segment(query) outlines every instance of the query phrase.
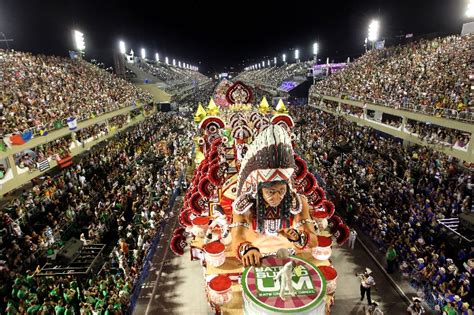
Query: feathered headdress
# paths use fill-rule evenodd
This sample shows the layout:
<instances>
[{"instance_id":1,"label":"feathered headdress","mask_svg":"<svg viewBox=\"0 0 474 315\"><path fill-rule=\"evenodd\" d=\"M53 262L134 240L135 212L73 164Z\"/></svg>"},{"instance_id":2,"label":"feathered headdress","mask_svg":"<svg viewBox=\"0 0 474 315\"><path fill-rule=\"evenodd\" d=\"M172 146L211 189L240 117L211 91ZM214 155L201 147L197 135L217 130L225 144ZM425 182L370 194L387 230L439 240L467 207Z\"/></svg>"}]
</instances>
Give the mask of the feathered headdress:
<instances>
[{"instance_id":1,"label":"feathered headdress","mask_svg":"<svg viewBox=\"0 0 474 315\"><path fill-rule=\"evenodd\" d=\"M287 132L280 125L271 125L259 134L252 143L242 162L237 185L237 195L250 192L257 193L258 184L264 182L281 181L285 181L289 182L296 166L293 154L293 150L290 138Z\"/></svg>"}]
</instances>

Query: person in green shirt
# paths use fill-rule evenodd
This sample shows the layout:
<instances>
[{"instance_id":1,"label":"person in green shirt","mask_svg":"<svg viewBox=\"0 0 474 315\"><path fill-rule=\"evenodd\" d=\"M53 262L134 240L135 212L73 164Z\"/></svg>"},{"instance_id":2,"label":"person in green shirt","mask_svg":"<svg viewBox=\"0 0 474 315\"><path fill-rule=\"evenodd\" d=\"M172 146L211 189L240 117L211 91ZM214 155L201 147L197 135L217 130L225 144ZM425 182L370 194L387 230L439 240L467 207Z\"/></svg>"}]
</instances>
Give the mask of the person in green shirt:
<instances>
[{"instance_id":1,"label":"person in green shirt","mask_svg":"<svg viewBox=\"0 0 474 315\"><path fill-rule=\"evenodd\" d=\"M29 315L33 315L37 314L38 310L39 311L41 307L41 305L35 303L37 302L35 300L34 303L33 301L31 305L27 310L27 314Z\"/></svg>"},{"instance_id":2,"label":"person in green shirt","mask_svg":"<svg viewBox=\"0 0 474 315\"><path fill-rule=\"evenodd\" d=\"M396 260L397 256L397 253L393 245L394 244L390 244L385 255L387 263L387 271L389 274L393 273Z\"/></svg>"},{"instance_id":3,"label":"person in green shirt","mask_svg":"<svg viewBox=\"0 0 474 315\"><path fill-rule=\"evenodd\" d=\"M19 300L23 300L26 296L28 293L28 289L24 286L18 286L15 291L16 292L16 296L18 299Z\"/></svg>"},{"instance_id":4,"label":"person in green shirt","mask_svg":"<svg viewBox=\"0 0 474 315\"><path fill-rule=\"evenodd\" d=\"M95 309L102 309L105 303L104 301L99 298L96 299Z\"/></svg>"},{"instance_id":5,"label":"person in green shirt","mask_svg":"<svg viewBox=\"0 0 474 315\"><path fill-rule=\"evenodd\" d=\"M9 300L7 304L7 306L5 310L5 314L8 315L14 315L18 314L18 311L15 305L14 301Z\"/></svg>"},{"instance_id":6,"label":"person in green shirt","mask_svg":"<svg viewBox=\"0 0 474 315\"><path fill-rule=\"evenodd\" d=\"M73 315L74 313L74 307L72 306L68 306L65 310L64 315Z\"/></svg>"},{"instance_id":7,"label":"person in green shirt","mask_svg":"<svg viewBox=\"0 0 474 315\"><path fill-rule=\"evenodd\" d=\"M55 308L54 310L53 304L50 300L46 298L44 302L41 307L39 314L54 314L55 312Z\"/></svg>"},{"instance_id":8,"label":"person in green shirt","mask_svg":"<svg viewBox=\"0 0 474 315\"><path fill-rule=\"evenodd\" d=\"M55 315L64 315L65 309L64 305L64 301L62 300L60 300L57 305L56 305L54 309L55 309Z\"/></svg>"},{"instance_id":9,"label":"person in green shirt","mask_svg":"<svg viewBox=\"0 0 474 315\"><path fill-rule=\"evenodd\" d=\"M36 279L35 279L33 271L27 271L27 275L25 279L25 281L28 285L31 288L37 285Z\"/></svg>"},{"instance_id":10,"label":"person in green shirt","mask_svg":"<svg viewBox=\"0 0 474 315\"><path fill-rule=\"evenodd\" d=\"M457 315L456 309L455 308L452 303L449 303L443 307L443 314L450 315Z\"/></svg>"},{"instance_id":11,"label":"person in green shirt","mask_svg":"<svg viewBox=\"0 0 474 315\"><path fill-rule=\"evenodd\" d=\"M86 303L82 302L81 304L80 302L81 311L80 309L81 313L79 314L90 315L92 314L92 306L88 303Z\"/></svg>"},{"instance_id":12,"label":"person in green shirt","mask_svg":"<svg viewBox=\"0 0 474 315\"><path fill-rule=\"evenodd\" d=\"M66 289L64 293L63 292L63 297L67 304L70 305L72 304L74 300L76 295L76 291L73 289Z\"/></svg>"}]
</instances>

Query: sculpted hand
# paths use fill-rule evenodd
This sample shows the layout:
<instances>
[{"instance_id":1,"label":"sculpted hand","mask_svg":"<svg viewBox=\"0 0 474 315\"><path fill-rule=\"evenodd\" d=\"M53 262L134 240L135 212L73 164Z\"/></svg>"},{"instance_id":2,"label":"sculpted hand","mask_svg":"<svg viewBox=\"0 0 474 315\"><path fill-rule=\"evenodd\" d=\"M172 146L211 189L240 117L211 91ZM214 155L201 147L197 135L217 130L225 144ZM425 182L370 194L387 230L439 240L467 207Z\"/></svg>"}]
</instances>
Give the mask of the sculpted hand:
<instances>
[{"instance_id":1,"label":"sculpted hand","mask_svg":"<svg viewBox=\"0 0 474 315\"><path fill-rule=\"evenodd\" d=\"M255 267L259 267L261 264L262 256L260 252L256 249L250 249L242 258L242 260L244 267L254 266Z\"/></svg>"}]
</instances>

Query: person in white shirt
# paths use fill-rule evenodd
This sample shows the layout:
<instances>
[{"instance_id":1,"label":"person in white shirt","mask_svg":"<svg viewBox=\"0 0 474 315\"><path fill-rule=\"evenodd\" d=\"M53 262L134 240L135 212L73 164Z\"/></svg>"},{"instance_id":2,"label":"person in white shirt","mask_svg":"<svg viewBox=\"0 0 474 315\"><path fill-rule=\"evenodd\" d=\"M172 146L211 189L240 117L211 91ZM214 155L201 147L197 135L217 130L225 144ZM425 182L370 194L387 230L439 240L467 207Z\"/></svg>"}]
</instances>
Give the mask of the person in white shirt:
<instances>
[{"instance_id":1,"label":"person in white shirt","mask_svg":"<svg viewBox=\"0 0 474 315\"><path fill-rule=\"evenodd\" d=\"M379 303L374 301L366 308L365 309L365 314L368 315L383 315L383 313L378 306L379 306Z\"/></svg>"},{"instance_id":2,"label":"person in white shirt","mask_svg":"<svg viewBox=\"0 0 474 315\"><path fill-rule=\"evenodd\" d=\"M425 313L425 310L421 303L421 299L417 297L413 297L413 302L408 306L407 311L410 315L420 315Z\"/></svg>"},{"instance_id":3,"label":"person in white shirt","mask_svg":"<svg viewBox=\"0 0 474 315\"><path fill-rule=\"evenodd\" d=\"M371 295L371 287L375 287L376 284L374 278L371 276L372 270L368 268L367 267L365 272L360 274L356 274L356 276L360 278L361 283L360 288L361 297L360 301L363 301L366 293L367 295L368 304L370 305L372 304Z\"/></svg>"},{"instance_id":4,"label":"person in white shirt","mask_svg":"<svg viewBox=\"0 0 474 315\"><path fill-rule=\"evenodd\" d=\"M356 233L355 229L351 229L350 234L348 240L348 244L349 248L354 249L355 243L357 236L357 231Z\"/></svg>"}]
</instances>

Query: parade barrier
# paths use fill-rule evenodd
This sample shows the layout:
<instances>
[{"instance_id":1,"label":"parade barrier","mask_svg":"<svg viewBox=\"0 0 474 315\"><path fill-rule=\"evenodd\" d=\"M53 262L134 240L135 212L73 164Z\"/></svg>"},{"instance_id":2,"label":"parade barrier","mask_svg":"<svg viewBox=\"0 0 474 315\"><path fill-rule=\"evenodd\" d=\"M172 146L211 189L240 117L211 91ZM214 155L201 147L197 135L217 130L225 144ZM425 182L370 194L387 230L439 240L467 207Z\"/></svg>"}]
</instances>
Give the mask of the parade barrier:
<instances>
[{"instance_id":1,"label":"parade barrier","mask_svg":"<svg viewBox=\"0 0 474 315\"><path fill-rule=\"evenodd\" d=\"M126 313L131 315L136 305L142 285L146 279L151 265L151 262L161 238L163 232L166 226L169 217L160 223L159 227L148 252L144 260L144 262L140 271L140 276L134 284L132 292L130 299L130 305ZM171 198L168 205L167 213L171 213L175 203L176 199L180 193L180 187L185 175L183 172L179 178L179 184L174 190Z\"/></svg>"}]
</instances>

